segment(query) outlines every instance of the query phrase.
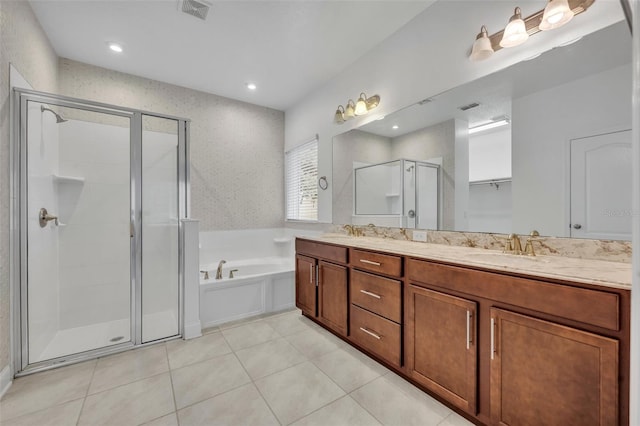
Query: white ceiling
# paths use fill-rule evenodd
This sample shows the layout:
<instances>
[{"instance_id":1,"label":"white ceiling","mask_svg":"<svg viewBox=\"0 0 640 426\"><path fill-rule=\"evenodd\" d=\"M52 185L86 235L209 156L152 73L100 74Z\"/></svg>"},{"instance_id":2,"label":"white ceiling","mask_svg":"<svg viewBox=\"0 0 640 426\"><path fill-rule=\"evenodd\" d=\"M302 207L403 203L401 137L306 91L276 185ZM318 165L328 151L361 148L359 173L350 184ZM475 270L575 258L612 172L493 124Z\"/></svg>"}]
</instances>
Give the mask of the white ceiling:
<instances>
[{"instance_id":1,"label":"white ceiling","mask_svg":"<svg viewBox=\"0 0 640 426\"><path fill-rule=\"evenodd\" d=\"M307 94L338 74L354 61L392 34L429 6L435 0L335 1L292 0L288 1L215 1L205 21L178 11L178 0L123 0L119 1L91 0L30 0L31 5L58 55L62 57L281 110L291 107ZM125 49L122 54L114 54L106 47L109 41L121 43ZM254 82L259 88L249 92L246 82Z\"/></svg>"}]
</instances>

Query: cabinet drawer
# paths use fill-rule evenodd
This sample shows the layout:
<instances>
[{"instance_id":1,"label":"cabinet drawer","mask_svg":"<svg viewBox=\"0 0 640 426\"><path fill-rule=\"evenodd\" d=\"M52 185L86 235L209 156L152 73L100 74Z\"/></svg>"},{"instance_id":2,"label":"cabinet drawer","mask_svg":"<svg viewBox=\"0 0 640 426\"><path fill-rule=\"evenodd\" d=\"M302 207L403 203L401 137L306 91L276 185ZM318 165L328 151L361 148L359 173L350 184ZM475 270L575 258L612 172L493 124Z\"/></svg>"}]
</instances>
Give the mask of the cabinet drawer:
<instances>
[{"instance_id":1,"label":"cabinet drawer","mask_svg":"<svg viewBox=\"0 0 640 426\"><path fill-rule=\"evenodd\" d=\"M347 263L347 254L348 250L346 247L338 246L316 242L300 239L296 239L296 252L340 263Z\"/></svg>"},{"instance_id":2,"label":"cabinet drawer","mask_svg":"<svg viewBox=\"0 0 640 426\"><path fill-rule=\"evenodd\" d=\"M544 282L525 278L513 277L495 273L473 270L461 267L451 266L413 259L407 259L407 274L411 282L428 284L482 297L552 315L612 330L620 330L620 300L617 294L608 292L575 287L567 285Z\"/></svg>"},{"instance_id":3,"label":"cabinet drawer","mask_svg":"<svg viewBox=\"0 0 640 426\"><path fill-rule=\"evenodd\" d=\"M351 323L350 334L352 341L363 348L397 366L401 365L400 355L401 353L401 330L400 325L353 305L351 305Z\"/></svg>"},{"instance_id":4,"label":"cabinet drawer","mask_svg":"<svg viewBox=\"0 0 640 426\"><path fill-rule=\"evenodd\" d=\"M351 303L382 316L397 323L401 323L401 282L363 272L352 270L351 277Z\"/></svg>"},{"instance_id":5,"label":"cabinet drawer","mask_svg":"<svg viewBox=\"0 0 640 426\"><path fill-rule=\"evenodd\" d=\"M402 260L400 257L353 249L351 251L352 266L356 268L391 276L400 277L402 276Z\"/></svg>"}]
</instances>

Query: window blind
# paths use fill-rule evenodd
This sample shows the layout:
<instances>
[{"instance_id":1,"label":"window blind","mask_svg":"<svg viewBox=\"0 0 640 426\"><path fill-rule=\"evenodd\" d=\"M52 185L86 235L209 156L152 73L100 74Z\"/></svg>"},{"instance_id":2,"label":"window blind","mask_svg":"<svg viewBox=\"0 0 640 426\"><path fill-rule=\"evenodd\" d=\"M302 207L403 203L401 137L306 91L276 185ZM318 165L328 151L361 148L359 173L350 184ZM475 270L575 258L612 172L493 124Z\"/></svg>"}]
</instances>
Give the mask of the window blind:
<instances>
[{"instance_id":1,"label":"window blind","mask_svg":"<svg viewBox=\"0 0 640 426\"><path fill-rule=\"evenodd\" d=\"M285 153L285 185L286 207L286 220L318 221L318 188L317 184L318 172L318 144L317 137L311 141L295 148Z\"/></svg>"}]
</instances>

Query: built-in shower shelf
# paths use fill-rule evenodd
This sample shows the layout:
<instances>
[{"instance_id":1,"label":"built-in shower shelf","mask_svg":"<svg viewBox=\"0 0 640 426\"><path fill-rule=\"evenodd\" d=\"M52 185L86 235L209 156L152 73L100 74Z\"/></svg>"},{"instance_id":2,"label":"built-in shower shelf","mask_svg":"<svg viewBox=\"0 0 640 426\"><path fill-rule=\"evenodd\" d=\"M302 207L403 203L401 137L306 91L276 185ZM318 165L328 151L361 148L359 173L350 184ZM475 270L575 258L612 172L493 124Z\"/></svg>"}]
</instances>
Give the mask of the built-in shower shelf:
<instances>
[{"instance_id":1,"label":"built-in shower shelf","mask_svg":"<svg viewBox=\"0 0 640 426\"><path fill-rule=\"evenodd\" d=\"M84 177L68 176L53 174L53 181L57 183L82 183L86 182Z\"/></svg>"}]
</instances>

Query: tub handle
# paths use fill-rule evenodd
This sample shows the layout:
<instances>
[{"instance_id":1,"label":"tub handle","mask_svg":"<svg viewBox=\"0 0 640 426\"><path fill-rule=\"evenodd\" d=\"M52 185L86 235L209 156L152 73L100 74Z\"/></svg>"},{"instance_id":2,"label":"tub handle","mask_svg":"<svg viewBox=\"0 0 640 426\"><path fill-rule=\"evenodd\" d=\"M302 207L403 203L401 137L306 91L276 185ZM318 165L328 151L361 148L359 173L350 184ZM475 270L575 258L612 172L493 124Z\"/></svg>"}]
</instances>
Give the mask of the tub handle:
<instances>
[{"instance_id":1,"label":"tub handle","mask_svg":"<svg viewBox=\"0 0 640 426\"><path fill-rule=\"evenodd\" d=\"M229 278L234 278L234 272L236 272L239 270L237 269L233 269L231 270L230 270L229 274Z\"/></svg>"},{"instance_id":2,"label":"tub handle","mask_svg":"<svg viewBox=\"0 0 640 426\"><path fill-rule=\"evenodd\" d=\"M199 272L204 273L204 280L208 280L209 278L209 274L207 270L202 270Z\"/></svg>"}]
</instances>

